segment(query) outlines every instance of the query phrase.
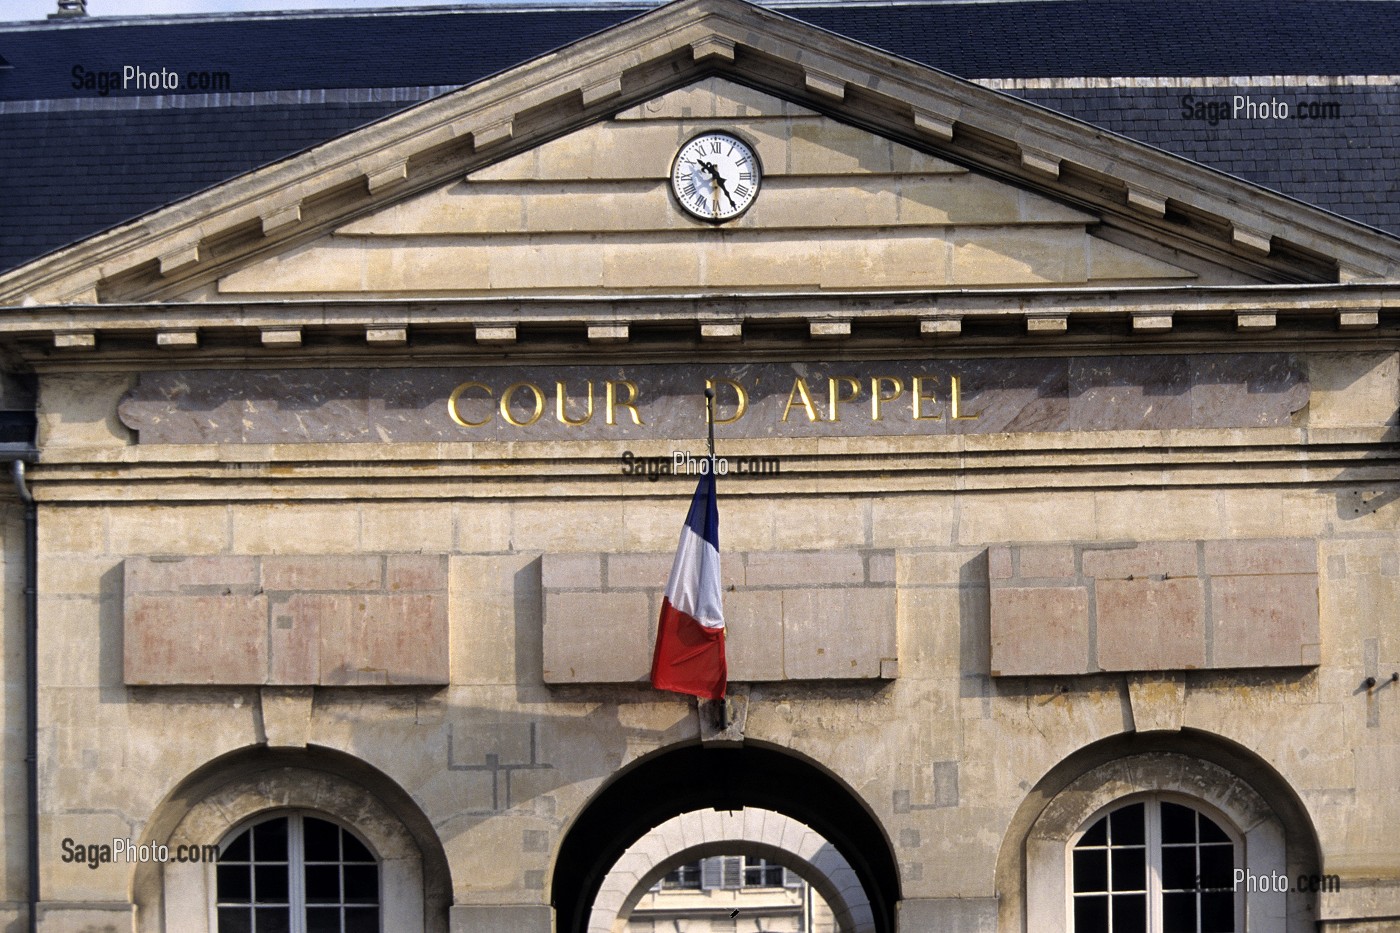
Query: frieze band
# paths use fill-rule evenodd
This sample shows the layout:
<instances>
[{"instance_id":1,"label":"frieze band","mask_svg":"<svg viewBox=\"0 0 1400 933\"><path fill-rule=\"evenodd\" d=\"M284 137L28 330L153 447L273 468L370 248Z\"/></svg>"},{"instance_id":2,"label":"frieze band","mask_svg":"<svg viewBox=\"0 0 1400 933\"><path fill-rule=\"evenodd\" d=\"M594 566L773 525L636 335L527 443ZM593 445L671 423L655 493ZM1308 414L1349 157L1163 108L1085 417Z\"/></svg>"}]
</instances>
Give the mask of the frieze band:
<instances>
[{"instance_id":1,"label":"frieze band","mask_svg":"<svg viewBox=\"0 0 1400 933\"><path fill-rule=\"evenodd\" d=\"M489 366L315 371L204 371L145 373L119 406L120 419L146 443L408 443L501 440L657 439L701 436L705 428L704 389L717 392L716 422L722 437L737 438L1041 432L1290 426L1307 405L1309 389L1303 365L1293 354L1272 353L1068 358L863 361L739 364Z\"/></svg>"}]
</instances>

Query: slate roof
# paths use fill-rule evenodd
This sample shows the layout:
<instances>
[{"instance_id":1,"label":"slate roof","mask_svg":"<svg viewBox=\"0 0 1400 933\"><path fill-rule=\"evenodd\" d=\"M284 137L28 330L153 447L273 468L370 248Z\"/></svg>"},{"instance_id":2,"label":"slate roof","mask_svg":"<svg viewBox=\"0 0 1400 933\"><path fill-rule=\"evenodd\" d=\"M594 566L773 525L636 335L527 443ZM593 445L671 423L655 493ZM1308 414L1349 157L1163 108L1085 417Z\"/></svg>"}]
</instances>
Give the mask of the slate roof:
<instances>
[{"instance_id":1,"label":"slate roof","mask_svg":"<svg viewBox=\"0 0 1400 933\"><path fill-rule=\"evenodd\" d=\"M454 86L476 81L645 11L626 4L520 8L485 7L320 14L252 14L0 24L0 112L0 271L247 171L338 135ZM1007 0L1000 2L858 3L783 5L783 13L946 71L969 78L1172 77L1240 75L1400 75L1400 2L1352 2L1179 2L1168 7L1097 0ZM1400 234L1400 159L1392 142L1400 133L1400 86L1370 79L1338 87L1163 88L1127 87L1015 90L1019 96L1390 231ZM1213 127L1181 117L1181 97L1187 93L1218 102L1237 92L1289 101L1336 101L1340 116L1326 121L1228 121ZM128 63L176 72L227 73L227 93L100 92L73 86L74 65L92 73L115 70Z\"/></svg>"}]
</instances>

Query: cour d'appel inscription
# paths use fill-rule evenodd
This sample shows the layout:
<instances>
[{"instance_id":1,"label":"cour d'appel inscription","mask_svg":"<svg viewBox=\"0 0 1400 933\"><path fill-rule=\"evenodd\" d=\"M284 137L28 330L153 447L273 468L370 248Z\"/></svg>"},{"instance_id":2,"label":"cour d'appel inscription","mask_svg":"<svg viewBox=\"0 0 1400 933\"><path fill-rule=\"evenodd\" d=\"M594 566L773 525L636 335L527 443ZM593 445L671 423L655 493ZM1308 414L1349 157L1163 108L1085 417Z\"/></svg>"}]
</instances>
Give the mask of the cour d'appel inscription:
<instances>
[{"instance_id":1,"label":"cour d'appel inscription","mask_svg":"<svg viewBox=\"0 0 1400 933\"><path fill-rule=\"evenodd\" d=\"M731 364L550 365L308 370L222 370L144 373L119 406L119 418L146 443L392 443L673 438L704 435L704 389L715 388L720 436L734 438L964 434L1290 426L1309 400L1309 387L1299 358L1279 353L910 361L864 361Z\"/></svg>"}]
</instances>

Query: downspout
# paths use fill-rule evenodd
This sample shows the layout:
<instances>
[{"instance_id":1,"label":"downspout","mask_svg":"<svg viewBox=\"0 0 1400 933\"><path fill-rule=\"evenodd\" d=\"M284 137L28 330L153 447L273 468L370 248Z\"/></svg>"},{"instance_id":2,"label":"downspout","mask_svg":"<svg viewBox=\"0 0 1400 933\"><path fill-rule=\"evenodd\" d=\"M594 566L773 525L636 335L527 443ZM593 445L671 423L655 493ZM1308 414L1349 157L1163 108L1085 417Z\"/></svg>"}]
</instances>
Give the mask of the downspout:
<instances>
[{"instance_id":1,"label":"downspout","mask_svg":"<svg viewBox=\"0 0 1400 933\"><path fill-rule=\"evenodd\" d=\"M38 815L38 731L37 568L37 506L27 486L24 460L12 461L12 476L17 494L24 506L26 669L26 731L27 825L28 905L27 924L29 933L37 932L37 908L40 901Z\"/></svg>"}]
</instances>

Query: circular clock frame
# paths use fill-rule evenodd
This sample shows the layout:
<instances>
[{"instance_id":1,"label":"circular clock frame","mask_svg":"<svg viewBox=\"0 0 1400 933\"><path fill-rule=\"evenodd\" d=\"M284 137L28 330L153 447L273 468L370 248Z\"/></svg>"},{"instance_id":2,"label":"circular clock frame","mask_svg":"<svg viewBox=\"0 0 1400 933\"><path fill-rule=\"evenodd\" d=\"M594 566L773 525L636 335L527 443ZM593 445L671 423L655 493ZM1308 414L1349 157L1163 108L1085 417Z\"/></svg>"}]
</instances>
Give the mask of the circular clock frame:
<instances>
[{"instance_id":1,"label":"circular clock frame","mask_svg":"<svg viewBox=\"0 0 1400 933\"><path fill-rule=\"evenodd\" d=\"M756 200L762 185L762 166L754 146L733 132L722 130L706 130L693 136L681 146L672 162L669 185L673 199L690 217L712 224L722 224L742 216Z\"/></svg>"}]
</instances>

